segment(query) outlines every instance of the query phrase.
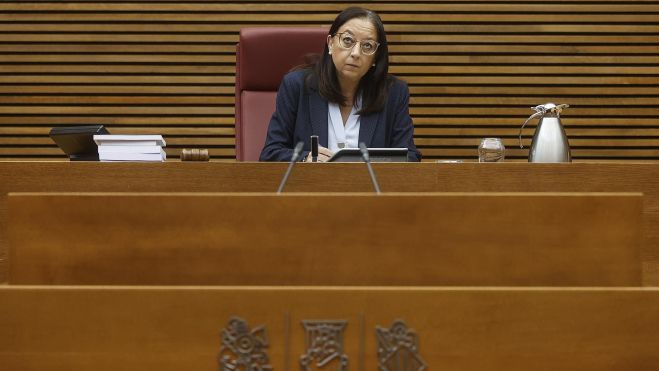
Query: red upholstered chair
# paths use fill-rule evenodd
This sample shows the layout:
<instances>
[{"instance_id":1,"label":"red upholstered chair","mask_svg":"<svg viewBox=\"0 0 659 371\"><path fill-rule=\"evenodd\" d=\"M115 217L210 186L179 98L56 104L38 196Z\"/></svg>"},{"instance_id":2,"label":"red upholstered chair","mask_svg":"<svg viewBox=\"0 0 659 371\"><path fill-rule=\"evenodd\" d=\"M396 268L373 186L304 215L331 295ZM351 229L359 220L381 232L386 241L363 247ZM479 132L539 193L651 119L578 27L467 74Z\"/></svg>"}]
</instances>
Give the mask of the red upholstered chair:
<instances>
[{"instance_id":1,"label":"red upholstered chair","mask_svg":"<svg viewBox=\"0 0 659 371\"><path fill-rule=\"evenodd\" d=\"M258 161L260 153L265 142L268 124L275 107L276 92L284 75L294 67L305 63L305 56L314 53L322 53L329 29L322 28L279 27L242 28L236 53L235 112L236 146L236 157L238 161Z\"/></svg>"}]
</instances>

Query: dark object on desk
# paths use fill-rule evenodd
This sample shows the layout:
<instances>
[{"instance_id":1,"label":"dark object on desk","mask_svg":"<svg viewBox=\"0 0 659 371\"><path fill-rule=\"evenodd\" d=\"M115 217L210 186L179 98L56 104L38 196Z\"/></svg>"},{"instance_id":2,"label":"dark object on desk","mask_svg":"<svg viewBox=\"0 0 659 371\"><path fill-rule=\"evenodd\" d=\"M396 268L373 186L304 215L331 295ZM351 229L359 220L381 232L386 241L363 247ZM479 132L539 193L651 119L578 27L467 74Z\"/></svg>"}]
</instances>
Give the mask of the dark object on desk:
<instances>
[{"instance_id":1,"label":"dark object on desk","mask_svg":"<svg viewBox=\"0 0 659 371\"><path fill-rule=\"evenodd\" d=\"M368 148L369 157L371 162L408 162L408 148ZM363 162L362 155L360 148L342 148L335 153L327 162Z\"/></svg>"},{"instance_id":2,"label":"dark object on desk","mask_svg":"<svg viewBox=\"0 0 659 371\"><path fill-rule=\"evenodd\" d=\"M69 156L70 161L99 161L98 147L93 138L94 135L109 134L103 125L90 125L88 126L56 127L51 129L49 135L62 151Z\"/></svg>"},{"instance_id":3,"label":"dark object on desk","mask_svg":"<svg viewBox=\"0 0 659 371\"><path fill-rule=\"evenodd\" d=\"M181 156L180 155L181 161L209 161L209 154L208 149L199 149L195 148L193 149L182 149Z\"/></svg>"},{"instance_id":4,"label":"dark object on desk","mask_svg":"<svg viewBox=\"0 0 659 371\"><path fill-rule=\"evenodd\" d=\"M319 149L319 144L318 140L319 140L317 135L311 135L310 140L311 138L311 158L312 162L317 162Z\"/></svg>"}]
</instances>

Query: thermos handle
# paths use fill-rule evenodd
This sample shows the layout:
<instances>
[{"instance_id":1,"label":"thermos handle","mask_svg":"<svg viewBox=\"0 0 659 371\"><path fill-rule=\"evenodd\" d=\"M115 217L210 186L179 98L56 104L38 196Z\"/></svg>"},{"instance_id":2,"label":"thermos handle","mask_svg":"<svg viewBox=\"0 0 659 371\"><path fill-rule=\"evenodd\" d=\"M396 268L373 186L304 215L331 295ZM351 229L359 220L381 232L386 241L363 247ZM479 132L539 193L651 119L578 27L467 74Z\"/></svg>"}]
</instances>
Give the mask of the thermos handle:
<instances>
[{"instance_id":1,"label":"thermos handle","mask_svg":"<svg viewBox=\"0 0 659 371\"><path fill-rule=\"evenodd\" d=\"M546 112L542 111L539 111L533 114L528 118L526 120L521 127L519 131L519 141L520 149L524 148L523 147L522 140L522 131L526 124L531 120L535 118L544 114Z\"/></svg>"},{"instance_id":2,"label":"thermos handle","mask_svg":"<svg viewBox=\"0 0 659 371\"><path fill-rule=\"evenodd\" d=\"M554 108L554 110L556 113L557 117L560 117L560 114L564 108L568 108L570 106L567 104L560 104Z\"/></svg>"}]
</instances>

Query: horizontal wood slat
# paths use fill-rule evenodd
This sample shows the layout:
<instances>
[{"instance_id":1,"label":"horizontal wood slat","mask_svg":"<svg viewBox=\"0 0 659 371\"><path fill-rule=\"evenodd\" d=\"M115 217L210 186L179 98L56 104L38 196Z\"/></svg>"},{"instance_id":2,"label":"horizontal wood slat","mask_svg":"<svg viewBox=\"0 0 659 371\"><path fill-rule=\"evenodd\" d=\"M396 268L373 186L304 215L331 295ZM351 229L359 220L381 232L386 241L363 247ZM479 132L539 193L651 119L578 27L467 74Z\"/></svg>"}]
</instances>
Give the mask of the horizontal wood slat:
<instances>
[{"instance_id":1,"label":"horizontal wood slat","mask_svg":"<svg viewBox=\"0 0 659 371\"><path fill-rule=\"evenodd\" d=\"M64 22L68 21L81 22L186 22L239 22L260 24L262 22L296 24L311 22L326 24L330 24L338 12L348 5L341 4L337 6L335 11L329 11L324 14L312 11L308 13L298 12L303 6L293 3L289 3L289 10L285 13L250 12L246 14L223 12L206 12L201 10L197 12L110 12L106 13L70 12L36 13L31 14L4 12L3 18L13 22ZM538 22L577 22L600 23L604 22L617 23L649 23L656 22L656 14L650 13L616 13L612 9L608 12L573 13L565 12L543 13L544 12L530 13L501 12L463 13L459 10L461 5L456 5L455 10L445 12L425 12L421 10L414 13L402 13L381 14L383 21L401 23L428 22L436 22L440 19L445 22L506 22L515 23ZM374 9L373 3L363 3L362 5ZM582 9L587 9L593 4L583 4ZM545 11L552 12L547 7L543 6ZM624 5L621 11L626 12Z\"/></svg>"},{"instance_id":2,"label":"horizontal wood slat","mask_svg":"<svg viewBox=\"0 0 659 371\"><path fill-rule=\"evenodd\" d=\"M100 12L104 13L121 12L152 13L174 12L189 13L210 13L231 12L236 13L259 12L267 13L272 12L298 13L303 12L329 12L333 13L344 8L344 4L329 2L311 2L307 1L303 8L295 8L286 3L266 2L257 4L251 1L240 4L240 1L231 3L215 2L206 2L193 4L160 2L153 4L138 1L121 3L83 1L66 3L60 2L45 2L41 4L14 2L7 2L0 5L0 10L8 12L32 12L36 13L47 12ZM503 2L491 4L479 1L475 2L455 3L451 2L423 3L416 3L411 2L405 5L405 12L509 12L513 13L540 12L564 13L583 12L593 13L597 12L608 13L633 12L659 12L659 5L634 1L621 1L617 3L591 3L586 10L581 4L562 3L555 3L549 8L545 5L526 1L513 3ZM384 13L402 13L400 5L396 4L386 4L382 2L372 2L369 7L376 11Z\"/></svg>"},{"instance_id":3,"label":"horizontal wood slat","mask_svg":"<svg viewBox=\"0 0 659 371\"><path fill-rule=\"evenodd\" d=\"M51 105L91 105L95 104L109 106L120 104L133 106L140 105L164 104L176 106L199 106L217 104L234 104L234 95L228 95L172 96L124 96L102 95L70 95L10 95L0 96L0 104L12 105L35 104L46 101ZM466 105L483 106L483 101L487 100L488 105L515 106L530 106L539 99L551 99L555 97L547 95L530 97L522 96L506 96L502 97L492 96L421 96L411 97L410 106L443 105ZM572 103L580 107L599 106L603 105L614 106L646 106L659 104L659 96L639 97L617 97L587 98L577 97L571 99Z\"/></svg>"},{"instance_id":4,"label":"horizontal wood slat","mask_svg":"<svg viewBox=\"0 0 659 371\"><path fill-rule=\"evenodd\" d=\"M531 112L529 107L548 102L571 104L562 117L576 160L659 160L659 2L646 0L585 0L579 1L495 0L435 2L382 0L360 4L381 13L390 41L390 71L409 83L412 96L410 112L414 119L416 140L428 160L444 158L473 159L472 142L487 136L501 136L507 146L516 140L518 127ZM235 46L240 28L251 26L327 26L347 3L330 1L197 1L119 1L31 2L9 1L0 3L0 158L65 159L46 135L51 127L81 124L105 124L112 133L162 133L173 147L168 153L187 147L209 148L213 160L233 160ZM508 158L524 158L527 149L511 149ZM535 123L525 129L523 143L528 146Z\"/></svg>"},{"instance_id":5,"label":"horizontal wood slat","mask_svg":"<svg viewBox=\"0 0 659 371\"><path fill-rule=\"evenodd\" d=\"M659 45L642 45L642 47L635 45L544 45L540 50L536 44L507 44L504 49L498 44L444 44L440 46L432 44L408 44L392 43L390 47L390 54L405 53L442 54L451 53L484 53L496 55L509 55L519 53L534 55L597 54L605 55L622 53L635 55L652 54L659 53ZM25 52L41 54L46 52L53 53L73 53L83 55L87 55L91 53L128 53L137 54L160 53L173 53L182 55L203 53L208 54L220 54L233 55L235 48L235 44L213 44L209 45L199 44L123 44L119 43L105 44L56 43L6 44L0 44L0 51L7 52Z\"/></svg>"},{"instance_id":6,"label":"horizontal wood slat","mask_svg":"<svg viewBox=\"0 0 659 371\"><path fill-rule=\"evenodd\" d=\"M657 66L628 66L588 65L579 66L567 65L546 66L532 65L525 66L515 65L496 66L479 64L475 65L462 64L458 65L442 65L432 66L411 64L404 66L392 66L389 72L402 75L409 74L466 75L528 75L537 74L540 68L543 75L617 75L621 74L634 75L646 75L657 76ZM235 74L235 66L205 66L191 65L187 66L154 64L148 65L121 64L117 65L97 64L70 64L55 63L51 64L0 64L0 74L129 74L150 74L163 75L170 74L193 75L206 75Z\"/></svg>"},{"instance_id":7,"label":"horizontal wood slat","mask_svg":"<svg viewBox=\"0 0 659 371\"><path fill-rule=\"evenodd\" d=\"M103 33L93 34L82 33L78 34L67 34L47 33L48 42L59 43L83 43L87 42L104 43L112 42L133 43L232 43L238 42L237 35L197 34L153 34L147 33L141 34L137 38L135 34L107 34ZM638 36L626 34L614 35L572 35L568 34L552 35L535 35L519 34L501 35L490 33L487 37L487 41L494 44L539 43L565 44L614 43L658 44L659 36L644 34ZM394 43L474 43L483 42L483 34L440 34L432 35L408 33L406 34L390 34L387 39ZM41 42L44 38L44 34L38 33L26 33L22 34L7 34L3 36L5 42Z\"/></svg>"},{"instance_id":8,"label":"horizontal wood slat","mask_svg":"<svg viewBox=\"0 0 659 371\"><path fill-rule=\"evenodd\" d=\"M497 33L517 33L521 34L538 33L603 33L607 34L616 33L658 33L659 26L651 24L584 24L580 25L568 24L501 24L497 26ZM175 24L155 23L150 25L138 24L128 24L122 25L122 32L160 33L234 33L240 30L241 24ZM116 26L111 24L53 24L49 23L31 24L9 23L0 25L0 31L5 32L15 31L32 33L45 32L59 32L63 33L73 32L86 33L93 32L112 33L117 32ZM492 25L468 24L464 25L444 24L403 24L393 23L387 26L387 32L391 34L410 32L476 33L487 33L492 31ZM259 24L263 26L277 26L281 24L266 21Z\"/></svg>"}]
</instances>

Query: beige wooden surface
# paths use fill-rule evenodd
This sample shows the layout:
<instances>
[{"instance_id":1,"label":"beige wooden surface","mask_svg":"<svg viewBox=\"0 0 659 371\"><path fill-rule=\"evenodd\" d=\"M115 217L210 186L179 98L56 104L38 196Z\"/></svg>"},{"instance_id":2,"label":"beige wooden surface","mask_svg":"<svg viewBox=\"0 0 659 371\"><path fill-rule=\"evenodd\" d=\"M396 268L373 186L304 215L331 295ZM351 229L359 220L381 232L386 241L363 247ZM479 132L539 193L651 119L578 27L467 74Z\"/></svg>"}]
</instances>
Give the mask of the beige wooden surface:
<instances>
[{"instance_id":1,"label":"beige wooden surface","mask_svg":"<svg viewBox=\"0 0 659 371\"><path fill-rule=\"evenodd\" d=\"M529 107L549 102L571 104L562 116L574 155L579 160L659 160L659 76L658 3L644 0L541 1L537 0L424 2L383 0L356 3L380 12L389 39L390 71L409 83L416 140L427 159L450 158L475 159L480 137L502 137L510 160L525 158L528 149L518 149L516 135L521 124L532 112ZM348 3L308 0L289 2L241 0L237 1L131 1L24 2L7 0L0 3L0 159L63 159L64 155L47 136L50 127L80 124L104 124L115 134L164 134L169 158L178 158L182 148L206 147L214 159L227 161L234 158L234 104L235 46L241 26L327 26ZM524 143L528 147L535 122L524 131Z\"/></svg>"},{"instance_id":2,"label":"beige wooden surface","mask_svg":"<svg viewBox=\"0 0 659 371\"><path fill-rule=\"evenodd\" d=\"M448 164L423 163L419 164L373 164L383 192L635 192L643 192L643 239L641 249L641 258L643 262L643 284L659 286L659 166L652 164L575 163L571 164L536 164L514 163L481 164L475 163ZM7 281L7 192L83 192L87 191L132 192L275 192L287 164L273 163L174 163L156 164L134 163L35 162L0 162L0 281ZM295 167L285 192L369 192L373 189L365 167L360 164L301 164Z\"/></svg>"},{"instance_id":3,"label":"beige wooden surface","mask_svg":"<svg viewBox=\"0 0 659 371\"><path fill-rule=\"evenodd\" d=\"M472 371L497 370L570 370L587 371L620 370L653 371L659 368L659 293L658 289L546 288L342 288L128 287L64 287L0 286L0 297L5 315L0 316L0 363L6 371L47 370L53 371L112 370L218 370L217 359L221 345L220 333L233 315L247 320L250 330L264 325L269 343L267 352L274 370L297 370L301 356L305 351L303 320L347 320L343 342L349 370L373 370L377 368L375 326L389 327L394 320L401 319L418 334L420 354L430 369Z\"/></svg>"},{"instance_id":4,"label":"beige wooden surface","mask_svg":"<svg viewBox=\"0 0 659 371\"><path fill-rule=\"evenodd\" d=\"M307 194L285 195L237 193L232 194L86 193L11 193L9 197L10 284L103 285L340 285L507 286L641 286L641 264L640 257L642 195L637 193L539 193L469 193L347 194Z\"/></svg>"}]
</instances>

